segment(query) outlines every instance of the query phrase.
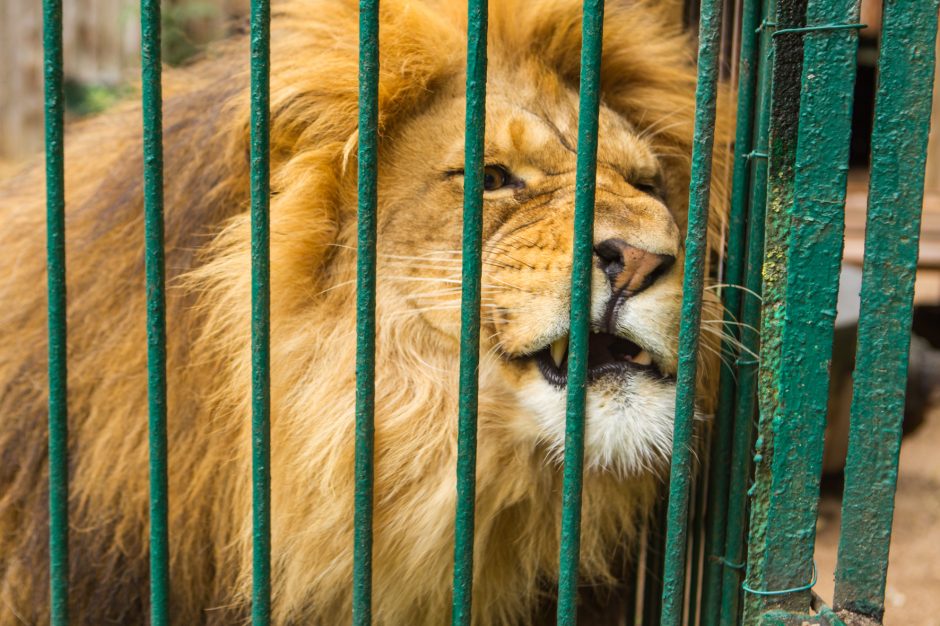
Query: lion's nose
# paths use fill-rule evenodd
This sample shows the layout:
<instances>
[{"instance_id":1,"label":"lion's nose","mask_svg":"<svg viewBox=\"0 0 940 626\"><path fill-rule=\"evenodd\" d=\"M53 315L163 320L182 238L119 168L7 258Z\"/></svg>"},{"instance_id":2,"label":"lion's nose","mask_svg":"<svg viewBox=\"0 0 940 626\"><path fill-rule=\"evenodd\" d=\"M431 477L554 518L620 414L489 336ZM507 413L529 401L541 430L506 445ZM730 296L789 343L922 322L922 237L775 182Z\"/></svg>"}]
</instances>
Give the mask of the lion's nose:
<instances>
[{"instance_id":1,"label":"lion's nose","mask_svg":"<svg viewBox=\"0 0 940 626\"><path fill-rule=\"evenodd\" d=\"M675 261L675 257L671 255L653 253L633 246L618 238L610 238L595 244L594 251L600 268L607 277L614 293L622 292L627 296L635 295L652 285L657 279L668 271Z\"/></svg>"}]
</instances>

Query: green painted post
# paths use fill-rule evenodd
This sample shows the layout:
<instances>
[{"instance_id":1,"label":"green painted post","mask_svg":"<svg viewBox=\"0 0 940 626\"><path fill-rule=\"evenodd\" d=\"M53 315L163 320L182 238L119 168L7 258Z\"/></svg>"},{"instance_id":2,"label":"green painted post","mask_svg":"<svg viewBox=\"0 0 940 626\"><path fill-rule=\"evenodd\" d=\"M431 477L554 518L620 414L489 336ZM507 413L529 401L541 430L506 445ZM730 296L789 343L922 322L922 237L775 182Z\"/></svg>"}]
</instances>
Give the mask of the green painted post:
<instances>
[{"instance_id":1,"label":"green painted post","mask_svg":"<svg viewBox=\"0 0 940 626\"><path fill-rule=\"evenodd\" d=\"M810 598L807 585L813 571L812 561L828 393L828 380L844 226L844 207L858 36L856 30L859 6L857 0L811 0L807 6L806 27L789 31L804 37L804 59L794 183L794 202L791 208L787 252L787 289L780 353L789 357L779 360L779 402L771 426L773 433L772 448L767 448L771 472L766 508L766 527L762 546L756 546L764 560L757 588L762 594L749 593L756 601L748 604L761 613L771 608L808 612Z\"/></svg>"},{"instance_id":2,"label":"green painted post","mask_svg":"<svg viewBox=\"0 0 940 626\"><path fill-rule=\"evenodd\" d=\"M742 284L745 264L745 234L748 217L748 185L750 177L751 152L757 77L757 28L761 14L761 0L744 0L741 10L741 30L734 162L725 269L722 280L729 285L721 291L724 316L723 331L738 340L747 329L739 330L742 291L736 287ZM739 368L723 364L720 379L718 412L716 416L709 464L707 518L703 572L701 619L705 626L716 623L719 614L723 567L718 557L723 555L727 522L727 505L730 476L728 461L731 457L736 382ZM728 360L738 359L739 351L731 342L725 341L721 351Z\"/></svg>"},{"instance_id":3,"label":"green painted post","mask_svg":"<svg viewBox=\"0 0 940 626\"><path fill-rule=\"evenodd\" d=\"M252 466L253 556L252 620L253 626L267 626L270 621L270 399L270 283L269 227L270 173L269 154L270 0L251 0L250 33L251 73L251 132L250 145L252 308L251 320L252 378Z\"/></svg>"},{"instance_id":4,"label":"green painted post","mask_svg":"<svg viewBox=\"0 0 940 626\"><path fill-rule=\"evenodd\" d=\"M868 615L880 622L884 609L884 597L905 397L911 320L933 86L938 0L894 0L884 4L876 111L872 140L872 157L857 356L854 374L854 389L838 565L836 570L835 607Z\"/></svg>"},{"instance_id":5,"label":"green painted post","mask_svg":"<svg viewBox=\"0 0 940 626\"><path fill-rule=\"evenodd\" d=\"M483 203L484 157L487 45L487 0L468 0L468 21L465 146L461 326L458 454L457 465L457 506L455 524L455 559L453 585L452 625L471 625L471 603L472 597L478 388L478 366L479 362Z\"/></svg>"},{"instance_id":6,"label":"green painted post","mask_svg":"<svg viewBox=\"0 0 940 626\"><path fill-rule=\"evenodd\" d=\"M570 318L565 450L564 457L562 527L560 542L557 622L558 626L573 626L576 622L578 571L580 554L580 534L586 381L590 324L591 275L593 263L593 234L601 59L603 30L604 0L585 0L583 6L576 184Z\"/></svg>"},{"instance_id":7,"label":"green painted post","mask_svg":"<svg viewBox=\"0 0 940 626\"><path fill-rule=\"evenodd\" d=\"M66 284L64 168L64 110L62 38L62 0L43 0L44 103L45 125L48 320L48 352L49 405L48 424L49 486L50 610L52 626L68 625L68 580L69 566L68 543L68 449Z\"/></svg>"},{"instance_id":8,"label":"green painted post","mask_svg":"<svg viewBox=\"0 0 940 626\"><path fill-rule=\"evenodd\" d=\"M681 622L684 594L688 506L697 364L706 245L706 236L710 195L712 154L714 135L722 4L721 0L705 0L701 5L695 127L688 222L685 251L682 317L679 340L679 365L677 379L676 412L671 468L663 592L662 625L677 625Z\"/></svg>"},{"instance_id":9,"label":"green painted post","mask_svg":"<svg viewBox=\"0 0 940 626\"><path fill-rule=\"evenodd\" d=\"M753 403L745 386L757 383L760 420L753 453L744 436L749 427L742 428L732 457L736 469L749 466L753 455L755 484L746 492L750 502L746 579L751 588L759 588L765 560L763 541L767 530L767 501L770 496L770 461L768 451L772 449L774 419L778 405L779 371L782 324L786 291L787 234L789 230L789 207L793 201L793 187L803 61L802 36L792 32L775 37L776 28L787 30L804 24L805 0L777 0L773 20L762 22L766 37L771 37L771 76L767 157L767 168L756 168L752 196L752 211L765 210L764 224L758 224L756 214L751 226L764 231L762 250L752 238L749 243L749 272L756 286L760 284L755 274L761 253L762 299L759 316L753 308L756 304L748 299L744 301L745 314L760 320L760 361L755 381L742 370L736 424L743 424L753 419ZM736 621L740 610L738 593L726 583L723 587L729 594L723 598L723 618ZM745 600L744 621L760 619L760 596L748 595ZM736 509L732 521L743 520L748 505L742 498L729 500ZM735 554L732 564L740 564L743 551L739 545L726 548L726 555ZM745 338L757 344L757 338L746 334ZM766 180L766 189L761 190L760 179ZM735 572L725 571L728 578Z\"/></svg>"},{"instance_id":10,"label":"green painted post","mask_svg":"<svg viewBox=\"0 0 940 626\"><path fill-rule=\"evenodd\" d=\"M160 0L141 0L141 43L144 173L145 250L147 309L149 448L150 462L150 590L151 622L152 626L164 626L169 623L169 572L167 454L166 339L163 174Z\"/></svg>"},{"instance_id":11,"label":"green painted post","mask_svg":"<svg viewBox=\"0 0 940 626\"><path fill-rule=\"evenodd\" d=\"M723 552L720 609L717 620L711 623L734 624L739 623L741 584L744 571L747 499L750 475L756 398L757 359L751 355L759 353L760 345L758 327L760 323L762 280L761 272L764 249L768 159L767 148L770 131L770 102L773 55L772 30L763 27L761 31L759 83L757 98L757 127L753 144L755 149L747 160L752 171L749 193L749 211L747 223L747 243L743 301L740 310L741 331L740 338L743 347L738 362L738 380L734 410L734 431L729 472L730 476L727 505L725 543ZM774 16L776 8L774 0L763 0L763 16Z\"/></svg>"},{"instance_id":12,"label":"green painted post","mask_svg":"<svg viewBox=\"0 0 940 626\"><path fill-rule=\"evenodd\" d=\"M377 204L379 25L379 0L361 0L360 5L358 156L358 219L356 308L357 312L355 466L353 597L352 622L357 626L365 626L371 623L373 495L375 336Z\"/></svg>"}]
</instances>

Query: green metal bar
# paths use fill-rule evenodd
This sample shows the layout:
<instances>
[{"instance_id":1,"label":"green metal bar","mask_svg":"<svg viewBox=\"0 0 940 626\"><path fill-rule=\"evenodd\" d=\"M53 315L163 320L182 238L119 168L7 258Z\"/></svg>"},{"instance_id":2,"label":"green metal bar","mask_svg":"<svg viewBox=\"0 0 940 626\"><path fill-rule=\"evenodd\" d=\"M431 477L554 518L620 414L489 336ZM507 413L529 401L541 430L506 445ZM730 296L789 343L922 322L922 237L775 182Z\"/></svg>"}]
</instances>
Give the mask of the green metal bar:
<instances>
[{"instance_id":1,"label":"green metal bar","mask_svg":"<svg viewBox=\"0 0 940 626\"><path fill-rule=\"evenodd\" d=\"M663 590L662 625L678 625L681 621L684 596L686 541L693 426L698 352L710 192L719 60L722 4L721 0L704 0L701 5L695 123L687 233L686 238L682 314L679 341L679 363L677 376L676 413L673 438Z\"/></svg>"},{"instance_id":2,"label":"green metal bar","mask_svg":"<svg viewBox=\"0 0 940 626\"><path fill-rule=\"evenodd\" d=\"M756 398L757 369L760 338L757 328L760 323L762 280L761 272L764 249L768 159L767 148L770 131L770 104L772 69L774 59L770 29L761 29L760 43L759 82L756 93L751 93L748 97L755 100L757 126L753 143L756 148L750 155L744 156L747 166L752 170L748 189L747 243L744 282L745 289L740 307L740 340L742 345L737 370L738 376L734 407L734 428L729 471L730 481L727 492L726 523L723 551L712 555L724 557L716 560L721 566L720 605L714 608L709 624L737 624L740 617L740 586L744 571L747 499L750 474ZM775 0L763 0L763 6L757 9L761 18L775 15Z\"/></svg>"},{"instance_id":3,"label":"green metal bar","mask_svg":"<svg viewBox=\"0 0 940 626\"><path fill-rule=\"evenodd\" d=\"M786 267L787 255L786 237L790 226L789 207L793 201L793 187L803 61L803 39L799 34L793 33L770 39L774 29L764 17L762 46L769 48L772 57L767 158L767 170L757 169L752 193L761 195L759 206L752 198L753 228L760 228L756 212L762 208L765 212L763 224L763 250L755 249L756 241L749 240L749 263L754 263L749 272L756 271L759 255L764 255L760 270L762 281L760 315L760 361L757 374L758 403L760 416L757 439L754 444L754 484L747 492L751 507L748 523L748 550L746 578L751 588L759 588L765 561L765 539L767 528L767 501L770 496L770 467L768 450L772 449L773 423L778 405L779 365L782 357L781 334L787 283ZM800 27L804 22L806 0L776 0L772 22L782 28ZM743 386L755 382L745 376L743 368L736 423L743 424L753 418L751 400ZM736 469L750 466L750 441L744 442L746 427L742 426L742 432L736 443L733 462ZM723 600L723 618L738 620L740 593L725 582L728 594ZM750 595L745 599L744 623L755 623L761 619L759 598ZM744 519L746 503L741 499L732 499L729 504L737 507L734 520ZM738 566L743 551L739 546L736 552L729 545L725 555L735 554L728 562ZM766 179L766 188L761 192L760 178ZM745 299L745 309L756 304ZM752 309L744 314L757 317ZM746 339L756 342L756 338L745 335ZM760 284L752 273L753 284ZM728 577L738 572L726 571Z\"/></svg>"},{"instance_id":4,"label":"green metal bar","mask_svg":"<svg viewBox=\"0 0 940 626\"><path fill-rule=\"evenodd\" d=\"M44 103L45 115L48 329L48 349L49 407L48 424L49 486L50 610L52 626L65 626L68 622L68 580L69 566L68 543L68 501L67 340L64 167L64 110L62 36L62 0L43 0Z\"/></svg>"},{"instance_id":5,"label":"green metal bar","mask_svg":"<svg viewBox=\"0 0 940 626\"><path fill-rule=\"evenodd\" d=\"M252 304L251 330L252 342L252 460L253 560L252 619L253 626L267 626L270 621L270 335L270 259L269 251L270 153L269 123L270 43L270 0L251 0L250 33L251 73L251 135L250 144Z\"/></svg>"},{"instance_id":6,"label":"green metal bar","mask_svg":"<svg viewBox=\"0 0 940 626\"><path fill-rule=\"evenodd\" d=\"M745 239L749 205L750 157L752 142L758 55L757 28L761 14L761 0L744 0L741 9L741 30L734 162L725 269L722 281L730 286L722 289L724 319L723 331L739 341L742 333L736 323L740 320L742 292L737 286L743 283L746 250ZM706 529L701 618L704 625L715 624L719 615L723 567L716 557L724 554L727 522L727 504L731 475L727 461L732 455L736 382L739 375L737 366L723 363L719 387L719 400L709 465L708 521ZM739 351L731 341L725 341L721 351L730 362L737 359Z\"/></svg>"},{"instance_id":7,"label":"green metal bar","mask_svg":"<svg viewBox=\"0 0 940 626\"><path fill-rule=\"evenodd\" d=\"M771 478L767 508L763 571L757 586L748 586L763 591L803 588L811 575L829 381L829 374L844 225L844 208L858 33L854 30L818 30L793 34L804 37L804 57L794 189L787 254L787 287L781 353L791 356L780 361L778 407L772 423ZM808 24L857 24L859 0L810 0L805 18ZM767 595L748 594L762 613L771 608L807 612L811 597L808 591Z\"/></svg>"},{"instance_id":8,"label":"green metal bar","mask_svg":"<svg viewBox=\"0 0 940 626\"><path fill-rule=\"evenodd\" d=\"M460 368L460 391L457 473L457 507L455 525L455 560L453 586L452 625L471 625L471 602L472 598L476 460L481 286L485 117L487 50L487 0L468 0L468 20L464 191Z\"/></svg>"},{"instance_id":9,"label":"green metal bar","mask_svg":"<svg viewBox=\"0 0 940 626\"><path fill-rule=\"evenodd\" d=\"M358 220L356 308L357 312L355 472L353 594L352 622L357 626L371 624L373 496L375 339L377 206L379 36L379 0L360 0L358 159Z\"/></svg>"},{"instance_id":10,"label":"green metal bar","mask_svg":"<svg viewBox=\"0 0 940 626\"><path fill-rule=\"evenodd\" d=\"M578 571L580 552L580 539L586 383L590 326L591 275L593 262L593 234L600 91L600 74L603 28L604 0L585 0L583 6L576 184L571 292L565 448L564 459L562 523L560 544L557 619L558 626L573 626L576 622Z\"/></svg>"},{"instance_id":11,"label":"green metal bar","mask_svg":"<svg viewBox=\"0 0 940 626\"><path fill-rule=\"evenodd\" d=\"M166 343L163 170L160 0L141 0L141 42L144 172L145 256L146 270L148 361L148 392L150 479L150 588L151 622L152 626L165 626L169 621L169 568L168 523Z\"/></svg>"},{"instance_id":12,"label":"green metal bar","mask_svg":"<svg viewBox=\"0 0 940 626\"><path fill-rule=\"evenodd\" d=\"M910 332L934 74L938 0L899 0L885 3L884 8L875 121L872 136L872 155L858 345L854 375L854 389L838 564L835 579L835 607L882 619L906 386Z\"/></svg>"}]
</instances>

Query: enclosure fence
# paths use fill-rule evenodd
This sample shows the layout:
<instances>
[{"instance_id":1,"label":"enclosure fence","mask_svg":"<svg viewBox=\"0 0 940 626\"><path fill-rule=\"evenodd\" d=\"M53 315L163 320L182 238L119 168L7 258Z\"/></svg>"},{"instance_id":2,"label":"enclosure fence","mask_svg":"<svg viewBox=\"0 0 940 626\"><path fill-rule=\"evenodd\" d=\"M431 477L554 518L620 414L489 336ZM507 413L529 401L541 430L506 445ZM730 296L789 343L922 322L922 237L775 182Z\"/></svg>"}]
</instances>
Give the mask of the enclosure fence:
<instances>
[{"instance_id":1,"label":"enclosure fence","mask_svg":"<svg viewBox=\"0 0 940 626\"><path fill-rule=\"evenodd\" d=\"M817 577L813 552L844 219L852 99L859 23L859 0L742 0L734 164L722 279L732 286L721 293L729 330L705 472L693 472L693 421L717 98L723 1L701 0L698 71L673 449L668 498L657 510L632 590L627 624L844 624L859 615L881 622L898 461L933 78L938 0L885 0L872 150L861 312L836 586L832 608L811 591ZM596 163L604 1L585 0L583 14L570 336L557 623L576 623ZM483 167L487 54L487 0L469 0L456 520L452 624L471 624L481 277ZM357 626L371 623L376 240L379 43L379 0L360 0L356 409L353 603L352 620ZM167 521L166 334L164 279L160 0L142 0L142 81L150 451L150 606L153 625L168 624L170 576ZM251 163L253 624L268 625L271 611L270 485L269 88L270 62L270 0L251 0ZM61 0L43 0L48 240L50 563L52 625L68 624L68 501L65 220Z\"/></svg>"}]
</instances>

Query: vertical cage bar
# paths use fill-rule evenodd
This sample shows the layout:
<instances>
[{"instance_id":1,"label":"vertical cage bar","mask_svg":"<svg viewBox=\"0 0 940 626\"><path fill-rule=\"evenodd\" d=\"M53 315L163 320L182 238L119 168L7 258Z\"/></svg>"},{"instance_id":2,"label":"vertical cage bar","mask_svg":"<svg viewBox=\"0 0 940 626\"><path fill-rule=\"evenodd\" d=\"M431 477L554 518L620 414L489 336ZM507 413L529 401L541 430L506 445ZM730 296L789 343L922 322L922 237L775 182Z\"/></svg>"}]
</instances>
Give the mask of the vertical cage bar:
<instances>
[{"instance_id":1,"label":"vertical cage bar","mask_svg":"<svg viewBox=\"0 0 940 626\"><path fill-rule=\"evenodd\" d=\"M757 383L759 413L758 434L753 445L753 484L747 491L747 503L737 499L731 501L731 505L740 505L739 516L750 505L747 528L748 546L747 550L746 579L752 588L759 586L765 561L763 540L767 531L767 500L770 496L770 453L773 441L773 424L779 404L779 365L782 357L781 338L786 290L787 237L792 203L803 58L803 41L800 33L791 30L804 24L806 0L776 0L773 20L766 16L761 26L770 41L771 73L767 168L755 170L755 184L752 192L764 198L759 207L764 210L762 262L758 256L749 257L749 263L759 264L762 281L760 315L760 356L756 380L745 379L748 384ZM760 596L748 593L744 608L744 620L759 620ZM751 465L750 444L739 440L735 452L739 455L732 460L738 468ZM746 404L750 400L742 391L739 395L738 420L753 419ZM740 594L725 596L729 602L722 607L725 616L730 608L740 611ZM763 176L767 187L762 191L758 184ZM777 36L776 29L791 31ZM745 308L755 305L747 298Z\"/></svg>"},{"instance_id":2,"label":"vertical cage bar","mask_svg":"<svg viewBox=\"0 0 940 626\"><path fill-rule=\"evenodd\" d=\"M738 369L736 360L743 354L734 343L743 333L737 324L740 319L742 291L737 287L743 283L746 249L746 229L748 220L750 168L757 81L758 47L757 27L761 16L761 0L743 0L742 4L735 145L725 270L723 280L727 285L721 292L724 312L723 332L734 339L723 343L722 354L731 362L722 364L719 387L719 401L709 467L708 522L706 529L701 618L703 624L714 624L718 616L724 565L717 557L723 555L727 523L727 503L731 474L727 461L730 457L734 430L734 404Z\"/></svg>"},{"instance_id":3,"label":"vertical cage bar","mask_svg":"<svg viewBox=\"0 0 940 626\"><path fill-rule=\"evenodd\" d=\"M167 454L166 341L163 170L160 0L141 0L141 47L144 169L145 262L147 307L150 506L150 590L151 622L152 626L165 626L168 622L169 575Z\"/></svg>"},{"instance_id":4,"label":"vertical cage bar","mask_svg":"<svg viewBox=\"0 0 940 626\"><path fill-rule=\"evenodd\" d=\"M682 314L679 341L679 363L677 376L676 414L674 427L663 585L661 622L665 625L678 625L682 618L686 561L687 520L690 490L691 459L698 351L710 192L712 156L715 123L722 8L721 0L704 0L701 5L695 123L684 272Z\"/></svg>"},{"instance_id":5,"label":"vertical cage bar","mask_svg":"<svg viewBox=\"0 0 940 626\"><path fill-rule=\"evenodd\" d=\"M471 620L471 603L472 597L478 390L478 368L479 364L483 202L485 114L487 54L487 0L468 0L468 19L464 190L461 323L458 454L457 465L457 502L455 526L455 563L454 567L452 621L454 625L470 626Z\"/></svg>"},{"instance_id":6,"label":"vertical cage bar","mask_svg":"<svg viewBox=\"0 0 940 626\"><path fill-rule=\"evenodd\" d=\"M740 354L737 365L738 377L734 408L734 428L729 471L730 479L727 496L725 541L723 546L720 594L720 606L712 624L730 624L739 622L741 586L744 572L744 550L747 525L747 493L749 486L756 400L757 370L760 339L758 328L761 313L762 269L768 174L772 66L774 59L771 29L761 27L759 81L757 92L749 96L757 100L757 126L753 144L755 148L746 158L746 165L752 169L749 189L744 286L740 308ZM775 15L775 0L763 0L762 15L767 19Z\"/></svg>"},{"instance_id":7,"label":"vertical cage bar","mask_svg":"<svg viewBox=\"0 0 940 626\"><path fill-rule=\"evenodd\" d=\"M829 373L844 228L844 210L858 31L831 26L858 24L859 0L812 0L807 5L806 20L808 27L797 33L804 37L804 54L796 160L794 171L794 202L791 208L787 250L785 315L782 328L781 353L800 357L780 359L778 405L772 424L771 481L766 502L766 532L764 538L764 562L758 590L803 589L797 592L768 595L756 594L755 606L762 612L772 608L806 612L810 605L808 585L813 573L813 553L828 394Z\"/></svg>"},{"instance_id":8,"label":"vertical cage bar","mask_svg":"<svg viewBox=\"0 0 940 626\"><path fill-rule=\"evenodd\" d=\"M848 609L881 621L884 610L884 597L906 387L910 331L932 98L938 6L937 0L886 1L884 7L875 120L872 137L872 157L857 355L855 367L851 424L834 603L836 609Z\"/></svg>"},{"instance_id":9,"label":"vertical cage bar","mask_svg":"<svg viewBox=\"0 0 940 626\"><path fill-rule=\"evenodd\" d=\"M376 276L378 117L379 39L379 0L360 0L359 43L358 193L356 307L357 315L356 391L353 599L353 625L364 626L371 623L373 496L375 336Z\"/></svg>"},{"instance_id":10,"label":"vertical cage bar","mask_svg":"<svg viewBox=\"0 0 940 626\"><path fill-rule=\"evenodd\" d=\"M266 626L270 621L270 352L270 284L269 225L270 175L269 152L270 17L270 0L251 0L250 32L251 74L251 134L250 145L252 305L251 327L252 359L252 449L253 565L252 620L254 626Z\"/></svg>"},{"instance_id":11,"label":"vertical cage bar","mask_svg":"<svg viewBox=\"0 0 940 626\"><path fill-rule=\"evenodd\" d=\"M560 546L557 620L558 626L572 626L576 621L583 467L584 423L590 325L591 276L593 261L593 235L601 60L603 30L604 0L585 0L583 8L575 203L573 255L571 285L570 327L563 488L562 522Z\"/></svg>"},{"instance_id":12,"label":"vertical cage bar","mask_svg":"<svg viewBox=\"0 0 940 626\"><path fill-rule=\"evenodd\" d=\"M44 104L45 127L48 321L48 352L49 406L48 425L49 485L50 613L52 626L65 626L68 622L68 578L69 566L68 543L68 466L66 285L64 165L64 109L62 35L62 0L43 0Z\"/></svg>"}]
</instances>

